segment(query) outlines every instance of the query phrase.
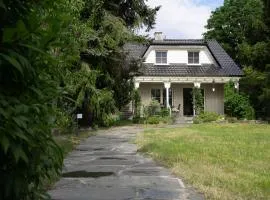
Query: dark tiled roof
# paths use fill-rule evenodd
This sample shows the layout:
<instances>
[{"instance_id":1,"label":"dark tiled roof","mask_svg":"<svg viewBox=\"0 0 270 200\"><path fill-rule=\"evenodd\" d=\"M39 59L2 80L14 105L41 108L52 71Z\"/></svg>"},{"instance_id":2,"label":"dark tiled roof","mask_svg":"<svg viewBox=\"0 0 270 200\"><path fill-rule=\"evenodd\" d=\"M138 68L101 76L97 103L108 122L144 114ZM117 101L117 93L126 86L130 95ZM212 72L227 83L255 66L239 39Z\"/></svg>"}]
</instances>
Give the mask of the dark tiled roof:
<instances>
[{"instance_id":1,"label":"dark tiled roof","mask_svg":"<svg viewBox=\"0 0 270 200\"><path fill-rule=\"evenodd\" d=\"M189 39L185 40L169 39L163 40L153 40L150 45L126 44L124 48L129 53L129 57L134 59L138 59L142 58L148 49L152 45L164 45L168 46L173 45L197 45L206 46L209 50L219 66L213 65L209 65L194 66L183 64L179 64L161 65L145 64L145 68L142 71L142 75L151 76L242 76L243 74L242 70L239 67L233 60L225 51L216 40Z\"/></svg>"},{"instance_id":2,"label":"dark tiled roof","mask_svg":"<svg viewBox=\"0 0 270 200\"><path fill-rule=\"evenodd\" d=\"M204 45L206 44L205 40L201 39L166 39L162 40L153 40L151 43L151 45Z\"/></svg>"},{"instance_id":3,"label":"dark tiled roof","mask_svg":"<svg viewBox=\"0 0 270 200\"><path fill-rule=\"evenodd\" d=\"M148 64L144 64L144 66L141 70L141 73L146 76L179 76L184 77L188 76L192 77L196 77L217 76L223 76L225 71L217 66L209 64L195 65L180 64L160 65Z\"/></svg>"},{"instance_id":4,"label":"dark tiled roof","mask_svg":"<svg viewBox=\"0 0 270 200\"><path fill-rule=\"evenodd\" d=\"M207 46L209 50L214 57L217 62L222 69L223 69L225 74L235 76L242 76L243 74L242 70L239 67L234 61L225 51L221 46L216 40L208 40L207 42Z\"/></svg>"}]
</instances>

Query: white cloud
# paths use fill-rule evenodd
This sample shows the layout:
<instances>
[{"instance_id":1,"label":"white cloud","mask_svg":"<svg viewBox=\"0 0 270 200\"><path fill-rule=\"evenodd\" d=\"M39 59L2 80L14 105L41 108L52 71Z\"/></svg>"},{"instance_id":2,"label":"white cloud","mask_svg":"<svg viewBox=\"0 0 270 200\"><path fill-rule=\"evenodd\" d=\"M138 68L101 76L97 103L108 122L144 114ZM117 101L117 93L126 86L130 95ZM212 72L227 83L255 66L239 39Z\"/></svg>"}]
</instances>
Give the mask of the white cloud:
<instances>
[{"instance_id":1,"label":"white cloud","mask_svg":"<svg viewBox=\"0 0 270 200\"><path fill-rule=\"evenodd\" d=\"M193 39L202 38L202 33L206 31L204 27L207 23L207 19L210 17L211 11L213 9L212 5L204 5L207 1L202 4L202 0L148 0L147 4L153 7L160 5L162 6L160 10L157 15L156 26L155 24L155 29L150 32L151 37L155 31L160 31L164 33L167 38L189 38Z\"/></svg>"}]
</instances>

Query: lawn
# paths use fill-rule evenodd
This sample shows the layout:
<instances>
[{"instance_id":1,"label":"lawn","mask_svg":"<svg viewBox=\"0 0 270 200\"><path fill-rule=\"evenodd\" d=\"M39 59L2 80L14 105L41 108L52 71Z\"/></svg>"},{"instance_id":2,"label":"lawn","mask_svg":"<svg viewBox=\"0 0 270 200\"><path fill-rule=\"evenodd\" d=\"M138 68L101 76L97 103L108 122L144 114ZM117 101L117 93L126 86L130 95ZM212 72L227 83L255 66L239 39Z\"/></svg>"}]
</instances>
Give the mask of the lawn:
<instances>
[{"instance_id":1,"label":"lawn","mask_svg":"<svg viewBox=\"0 0 270 200\"><path fill-rule=\"evenodd\" d=\"M270 125L232 124L204 124L202 125L192 125L191 127L181 128L148 129L143 133L138 136L137 141L140 151L148 154L158 161L171 169L173 173L182 178L188 183L204 193L207 199L220 199L224 200L241 199L270 199Z\"/></svg>"}]
</instances>

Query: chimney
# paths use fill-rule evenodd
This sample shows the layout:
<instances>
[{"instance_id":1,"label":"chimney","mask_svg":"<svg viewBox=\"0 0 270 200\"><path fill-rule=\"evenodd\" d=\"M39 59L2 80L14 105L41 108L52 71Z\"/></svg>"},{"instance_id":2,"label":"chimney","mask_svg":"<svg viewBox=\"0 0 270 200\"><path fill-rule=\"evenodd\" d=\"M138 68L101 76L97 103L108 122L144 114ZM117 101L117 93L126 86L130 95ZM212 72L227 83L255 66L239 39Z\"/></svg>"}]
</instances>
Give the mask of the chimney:
<instances>
[{"instance_id":1,"label":"chimney","mask_svg":"<svg viewBox=\"0 0 270 200\"><path fill-rule=\"evenodd\" d=\"M162 32L155 32L154 35L154 39L157 40L161 41L165 39L165 38Z\"/></svg>"}]
</instances>

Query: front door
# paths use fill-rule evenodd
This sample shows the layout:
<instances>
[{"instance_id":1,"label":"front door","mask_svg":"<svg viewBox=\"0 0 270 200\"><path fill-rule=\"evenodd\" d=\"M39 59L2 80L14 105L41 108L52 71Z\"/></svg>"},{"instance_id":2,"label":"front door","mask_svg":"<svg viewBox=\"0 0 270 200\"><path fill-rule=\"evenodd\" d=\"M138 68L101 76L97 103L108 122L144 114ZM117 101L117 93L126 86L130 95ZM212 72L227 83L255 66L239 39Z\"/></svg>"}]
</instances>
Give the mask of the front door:
<instances>
[{"instance_id":1,"label":"front door","mask_svg":"<svg viewBox=\"0 0 270 200\"><path fill-rule=\"evenodd\" d=\"M193 103L192 88L183 88L183 112L184 116L193 116Z\"/></svg>"}]
</instances>

